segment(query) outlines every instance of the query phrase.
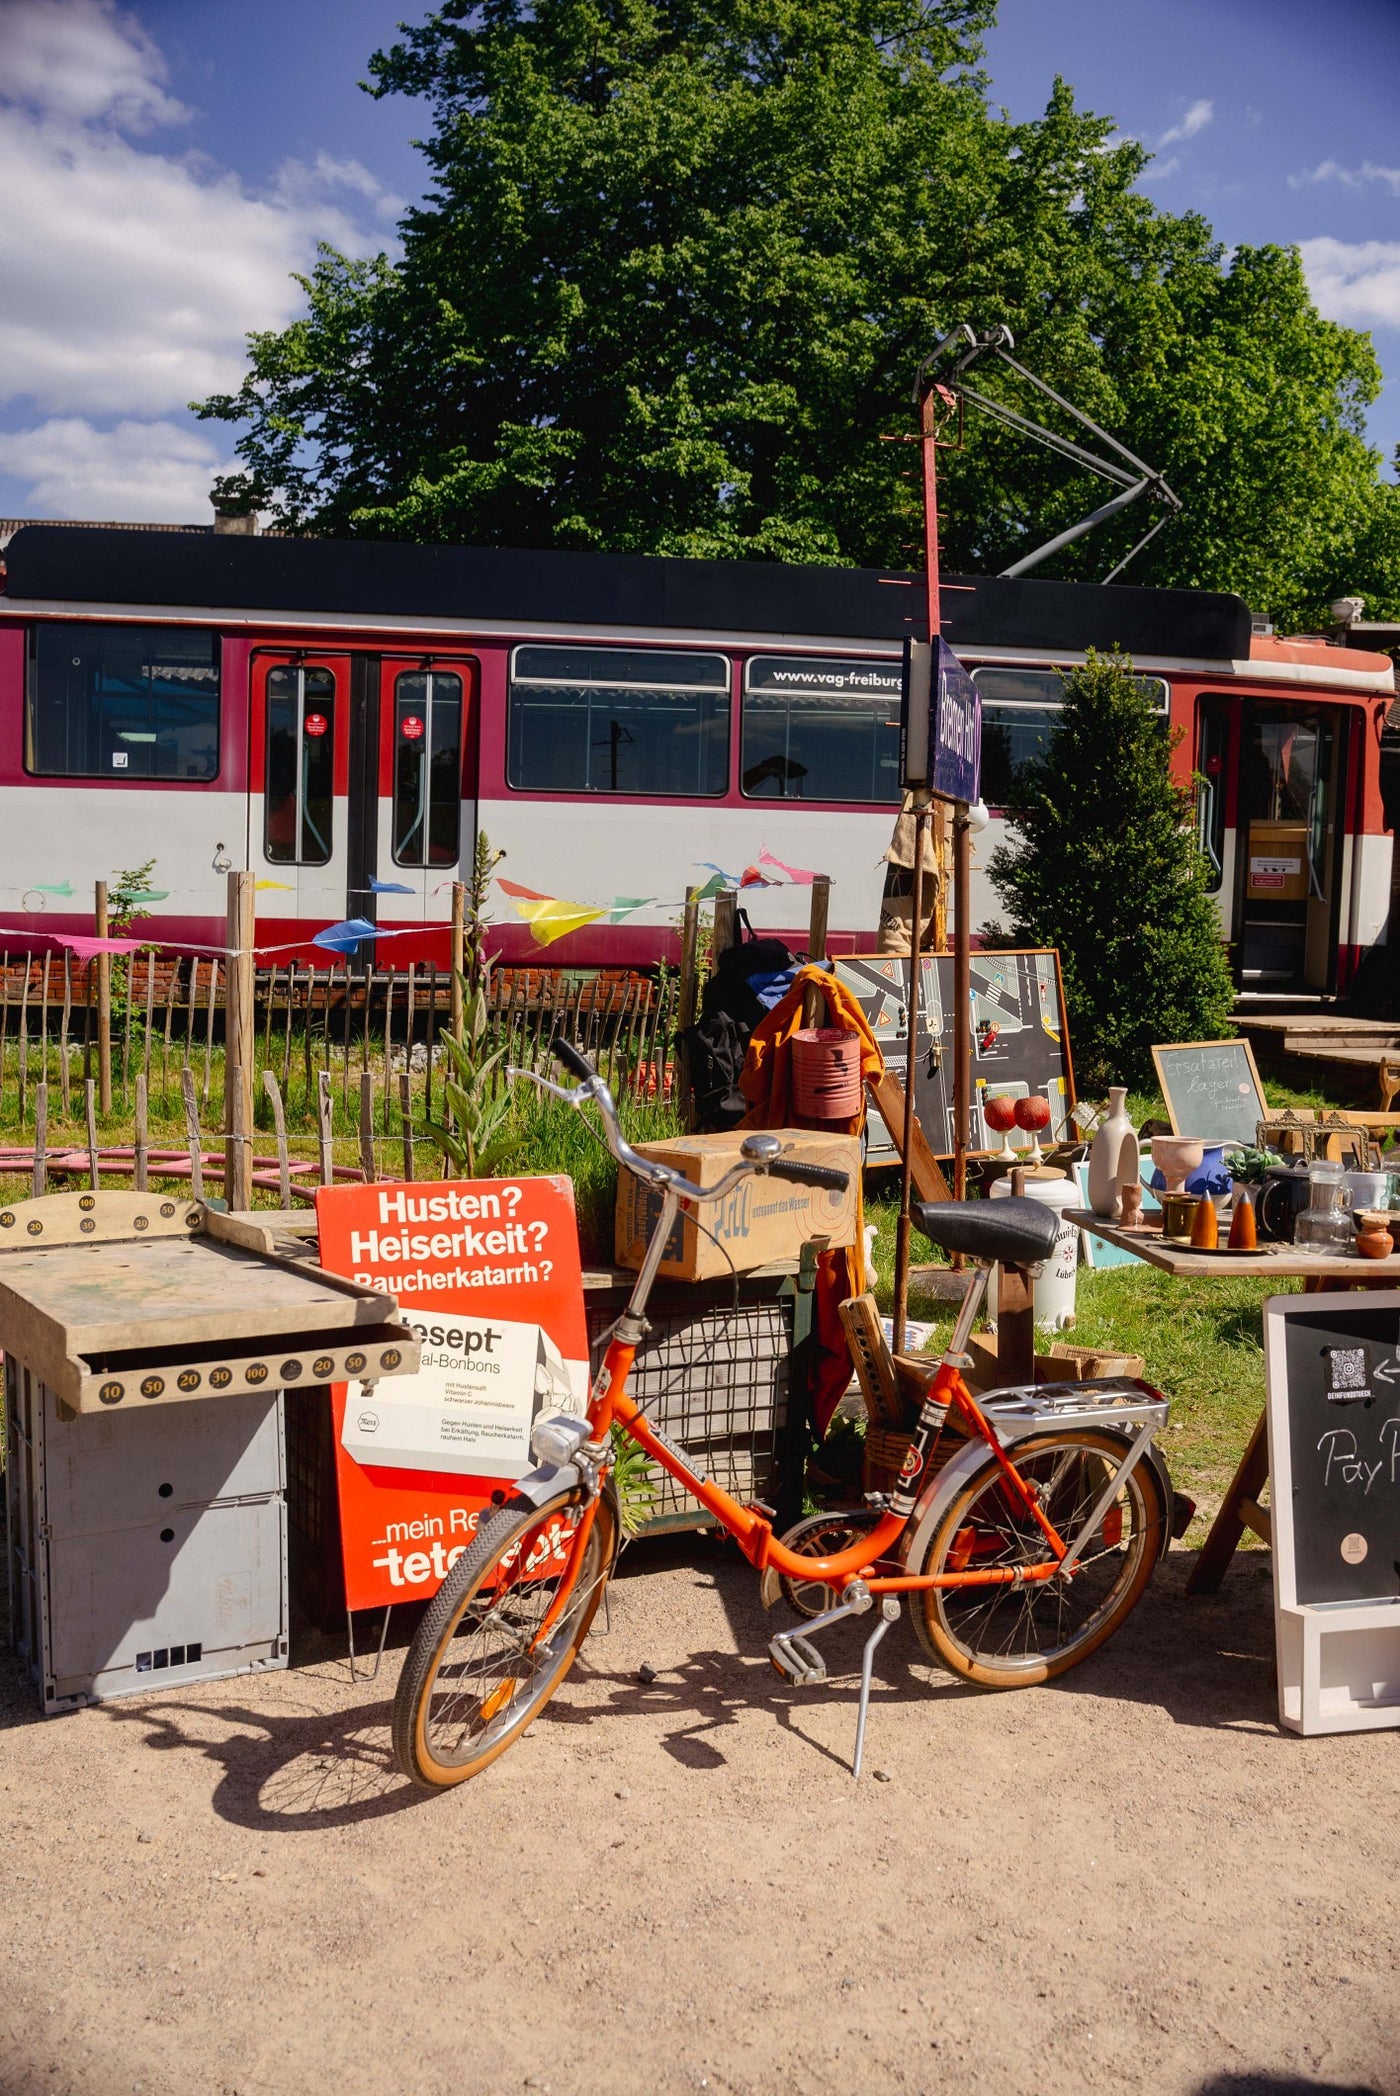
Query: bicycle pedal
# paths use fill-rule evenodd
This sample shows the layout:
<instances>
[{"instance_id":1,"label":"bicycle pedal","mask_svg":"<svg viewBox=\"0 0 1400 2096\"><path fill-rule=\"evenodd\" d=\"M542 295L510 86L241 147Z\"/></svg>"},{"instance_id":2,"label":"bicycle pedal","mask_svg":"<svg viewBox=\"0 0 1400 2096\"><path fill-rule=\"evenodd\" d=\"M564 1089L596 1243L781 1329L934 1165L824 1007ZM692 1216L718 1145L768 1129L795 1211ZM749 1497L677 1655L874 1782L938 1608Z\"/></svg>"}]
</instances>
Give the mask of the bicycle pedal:
<instances>
[{"instance_id":1,"label":"bicycle pedal","mask_svg":"<svg viewBox=\"0 0 1400 2096\"><path fill-rule=\"evenodd\" d=\"M795 1684L802 1686L824 1682L827 1678L827 1670L823 1656L810 1641L794 1631L778 1633L769 1643L769 1660L778 1673Z\"/></svg>"}]
</instances>

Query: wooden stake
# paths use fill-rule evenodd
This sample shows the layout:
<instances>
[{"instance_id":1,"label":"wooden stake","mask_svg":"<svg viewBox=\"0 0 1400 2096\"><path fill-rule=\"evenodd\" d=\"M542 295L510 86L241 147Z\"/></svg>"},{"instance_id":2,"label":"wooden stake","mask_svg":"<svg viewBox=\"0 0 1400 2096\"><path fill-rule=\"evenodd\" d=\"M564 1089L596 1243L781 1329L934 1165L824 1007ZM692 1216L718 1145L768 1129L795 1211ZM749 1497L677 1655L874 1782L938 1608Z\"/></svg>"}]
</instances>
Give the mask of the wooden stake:
<instances>
[{"instance_id":1,"label":"wooden stake","mask_svg":"<svg viewBox=\"0 0 1400 2096\"><path fill-rule=\"evenodd\" d=\"M99 1164L96 1125L95 1084L91 1078L85 1080L85 1113L91 1189L96 1192L99 1187Z\"/></svg>"},{"instance_id":2,"label":"wooden stake","mask_svg":"<svg viewBox=\"0 0 1400 2096\"><path fill-rule=\"evenodd\" d=\"M193 1197L202 1202L204 1197L202 1151L194 1076L192 1069L187 1066L181 1070L181 1084L186 1136L191 1168L191 1188Z\"/></svg>"},{"instance_id":3,"label":"wooden stake","mask_svg":"<svg viewBox=\"0 0 1400 2096\"><path fill-rule=\"evenodd\" d=\"M313 964L308 970L307 986L304 1009L303 1050L305 1099L303 1112L308 1119L312 1117L314 1092L312 1036L316 971Z\"/></svg>"},{"instance_id":4,"label":"wooden stake","mask_svg":"<svg viewBox=\"0 0 1400 2096\"><path fill-rule=\"evenodd\" d=\"M224 1126L225 1146L224 1194L229 1210L237 1213L252 1208L251 1135L254 1118L255 1012L254 1000L255 876L251 871L231 871L227 877Z\"/></svg>"},{"instance_id":5,"label":"wooden stake","mask_svg":"<svg viewBox=\"0 0 1400 2096\"><path fill-rule=\"evenodd\" d=\"M722 954L727 951L736 943L738 898L736 891L724 890L715 896L714 933L712 951L712 964L717 965Z\"/></svg>"},{"instance_id":6,"label":"wooden stake","mask_svg":"<svg viewBox=\"0 0 1400 2096\"><path fill-rule=\"evenodd\" d=\"M123 1108L129 1103L129 1092L135 971L134 956L128 956L125 964L126 970L124 1004L121 1077Z\"/></svg>"},{"instance_id":7,"label":"wooden stake","mask_svg":"<svg viewBox=\"0 0 1400 2096\"><path fill-rule=\"evenodd\" d=\"M46 1079L41 1079L36 1088L35 1111L35 1135L31 1189L32 1195L37 1198L47 1191L47 1125L48 1085Z\"/></svg>"},{"instance_id":8,"label":"wooden stake","mask_svg":"<svg viewBox=\"0 0 1400 2096\"><path fill-rule=\"evenodd\" d=\"M169 1092L169 1064L172 1033L173 1012L178 991L178 960L171 964L167 980L162 1051L162 1093L163 1109L168 1112Z\"/></svg>"},{"instance_id":9,"label":"wooden stake","mask_svg":"<svg viewBox=\"0 0 1400 2096\"><path fill-rule=\"evenodd\" d=\"M48 1078L47 1055L47 1028L51 956L45 953L42 966L41 1023L40 1033L41 1067L40 1083L46 1085Z\"/></svg>"},{"instance_id":10,"label":"wooden stake","mask_svg":"<svg viewBox=\"0 0 1400 2096\"><path fill-rule=\"evenodd\" d=\"M19 1018L18 1051L18 1116L21 1129L26 1118L27 1101L28 1051L28 1028L27 1019L30 967L30 959L27 953L24 962L24 975Z\"/></svg>"},{"instance_id":11,"label":"wooden stake","mask_svg":"<svg viewBox=\"0 0 1400 2096\"><path fill-rule=\"evenodd\" d=\"M196 1036L198 984L200 962L198 956L192 956L190 965L188 1011L182 1062L182 1069L190 1067L194 1041Z\"/></svg>"},{"instance_id":12,"label":"wooden stake","mask_svg":"<svg viewBox=\"0 0 1400 2096\"><path fill-rule=\"evenodd\" d=\"M688 1131L695 1127L694 1091L688 1051L682 1037L695 1024L698 1000L697 970L698 966L699 907L697 886L690 886L687 890L682 923L677 1032L682 1036L678 1056L681 1095L678 1105L683 1125Z\"/></svg>"},{"instance_id":13,"label":"wooden stake","mask_svg":"<svg viewBox=\"0 0 1400 2096\"><path fill-rule=\"evenodd\" d=\"M359 1143L361 1167L366 1183L371 1183L378 1177L374 1149L373 1106L373 1076L368 1070L362 1070L359 1084Z\"/></svg>"},{"instance_id":14,"label":"wooden stake","mask_svg":"<svg viewBox=\"0 0 1400 2096\"><path fill-rule=\"evenodd\" d=\"M111 1031L111 955L100 952L97 956L98 1031L98 1060L100 1109L104 1117L112 1112ZM95 918L96 934L100 939L109 936L108 888L104 880L95 883Z\"/></svg>"},{"instance_id":15,"label":"wooden stake","mask_svg":"<svg viewBox=\"0 0 1400 2096\"><path fill-rule=\"evenodd\" d=\"M401 1119L401 1131L404 1178L411 1183L415 1177L414 1140L411 1106L411 1092L409 1072L406 1068L399 1078L399 1092Z\"/></svg>"},{"instance_id":16,"label":"wooden stake","mask_svg":"<svg viewBox=\"0 0 1400 2096\"><path fill-rule=\"evenodd\" d=\"M144 1021L143 1074L148 1103L151 1065L155 980L155 954L153 949L147 949L147 976Z\"/></svg>"},{"instance_id":17,"label":"wooden stake","mask_svg":"<svg viewBox=\"0 0 1400 2096\"><path fill-rule=\"evenodd\" d=\"M329 1187L334 1182L333 1107L329 1069L318 1072L318 1143L321 1183Z\"/></svg>"},{"instance_id":18,"label":"wooden stake","mask_svg":"<svg viewBox=\"0 0 1400 2096\"><path fill-rule=\"evenodd\" d=\"M284 1211L291 1208L291 1188L288 1145L284 1103L276 1075L269 1069L263 1069L263 1088L271 1104L275 1130L279 1178L279 1204Z\"/></svg>"},{"instance_id":19,"label":"wooden stake","mask_svg":"<svg viewBox=\"0 0 1400 2096\"><path fill-rule=\"evenodd\" d=\"M349 1097L349 1074L351 1039L351 983L349 954L342 956L342 1108L348 1115Z\"/></svg>"},{"instance_id":20,"label":"wooden stake","mask_svg":"<svg viewBox=\"0 0 1400 2096\"><path fill-rule=\"evenodd\" d=\"M72 1003L72 950L64 949L64 998L60 1029L60 1063L59 1076L62 1114L65 1122L69 1119L71 1111L70 1096L69 1037Z\"/></svg>"},{"instance_id":21,"label":"wooden stake","mask_svg":"<svg viewBox=\"0 0 1400 2096\"><path fill-rule=\"evenodd\" d=\"M148 1192L148 1155L149 1139L148 1116L148 1081L146 1072L137 1072L135 1084L133 1179L134 1191Z\"/></svg>"},{"instance_id":22,"label":"wooden stake","mask_svg":"<svg viewBox=\"0 0 1400 2096\"><path fill-rule=\"evenodd\" d=\"M207 1106L210 1093L212 1074L212 1057L214 1025L220 967L219 959L212 959L207 998L205 1052L203 1081L201 1097L203 1105Z\"/></svg>"},{"instance_id":23,"label":"wooden stake","mask_svg":"<svg viewBox=\"0 0 1400 2096\"><path fill-rule=\"evenodd\" d=\"M812 882L809 916L808 962L820 965L825 963L828 927L830 879L827 875L817 875ZM807 985L804 989L802 1018L804 1028L822 1025L826 1016L824 999L817 985Z\"/></svg>"},{"instance_id":24,"label":"wooden stake","mask_svg":"<svg viewBox=\"0 0 1400 2096\"><path fill-rule=\"evenodd\" d=\"M296 966L294 962L289 962L287 970L284 1042L282 1064L281 1087L283 1094L289 1089L292 1034L292 1024L295 995Z\"/></svg>"},{"instance_id":25,"label":"wooden stake","mask_svg":"<svg viewBox=\"0 0 1400 2096\"><path fill-rule=\"evenodd\" d=\"M383 1127L385 1136L389 1135L391 1122L392 1073L392 1027L395 974L392 964L386 970L386 990L384 1012L383 1086Z\"/></svg>"}]
</instances>

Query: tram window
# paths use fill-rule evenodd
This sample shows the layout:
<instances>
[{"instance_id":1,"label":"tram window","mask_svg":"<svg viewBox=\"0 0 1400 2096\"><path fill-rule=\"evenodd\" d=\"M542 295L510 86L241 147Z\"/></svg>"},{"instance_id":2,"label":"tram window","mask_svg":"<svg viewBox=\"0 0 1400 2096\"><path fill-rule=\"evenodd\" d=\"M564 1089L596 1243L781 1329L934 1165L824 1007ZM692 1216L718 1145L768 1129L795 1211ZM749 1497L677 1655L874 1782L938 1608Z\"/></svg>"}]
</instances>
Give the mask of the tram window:
<instances>
[{"instance_id":1,"label":"tram window","mask_svg":"<svg viewBox=\"0 0 1400 2096\"><path fill-rule=\"evenodd\" d=\"M823 658L753 657L745 668L741 784L746 797L817 801L896 803L900 797L898 768L901 673L897 663Z\"/></svg>"},{"instance_id":2,"label":"tram window","mask_svg":"<svg viewBox=\"0 0 1400 2096\"><path fill-rule=\"evenodd\" d=\"M39 776L100 776L114 781L159 779L209 781L219 772L219 636L207 630L66 623L38 625L33 634L27 695L25 743L25 769Z\"/></svg>"},{"instance_id":3,"label":"tram window","mask_svg":"<svg viewBox=\"0 0 1400 2096\"><path fill-rule=\"evenodd\" d=\"M401 673L396 679L394 706L394 765L393 856L396 864L412 867L447 867L457 864L460 846L461 787L462 679L457 673L427 670Z\"/></svg>"},{"instance_id":4,"label":"tram window","mask_svg":"<svg viewBox=\"0 0 1400 2096\"><path fill-rule=\"evenodd\" d=\"M316 865L328 863L332 850L335 677L328 668L279 665L268 672L266 688L265 853L271 863Z\"/></svg>"},{"instance_id":5,"label":"tram window","mask_svg":"<svg viewBox=\"0 0 1400 2096\"><path fill-rule=\"evenodd\" d=\"M1063 675L1057 670L983 667L971 672L982 698L982 740L981 785L983 801L990 807L1004 807L1015 800L1015 774L1027 760L1041 757L1048 748L1063 702ZM1139 675L1132 681L1166 722L1171 695L1164 679Z\"/></svg>"},{"instance_id":6,"label":"tram window","mask_svg":"<svg viewBox=\"0 0 1400 2096\"><path fill-rule=\"evenodd\" d=\"M519 790L570 793L609 793L681 798L718 797L726 790L729 758L730 666L725 656L607 648L523 646L515 651L510 684L508 770L510 784Z\"/></svg>"}]
</instances>

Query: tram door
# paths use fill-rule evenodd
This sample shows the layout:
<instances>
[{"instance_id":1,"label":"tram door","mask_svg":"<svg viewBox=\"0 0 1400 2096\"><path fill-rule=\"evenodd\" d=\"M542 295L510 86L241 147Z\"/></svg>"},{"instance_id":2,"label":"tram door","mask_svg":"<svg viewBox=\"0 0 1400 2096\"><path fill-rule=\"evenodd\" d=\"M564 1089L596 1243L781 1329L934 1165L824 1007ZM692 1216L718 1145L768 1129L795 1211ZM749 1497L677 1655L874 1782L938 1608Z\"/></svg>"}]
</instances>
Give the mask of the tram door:
<instances>
[{"instance_id":1,"label":"tram door","mask_svg":"<svg viewBox=\"0 0 1400 2096\"><path fill-rule=\"evenodd\" d=\"M1240 728L1236 886L1240 977L1245 989L1326 993L1335 988L1342 887L1348 712L1344 708L1258 701L1245 706Z\"/></svg>"},{"instance_id":2,"label":"tram door","mask_svg":"<svg viewBox=\"0 0 1400 2096\"><path fill-rule=\"evenodd\" d=\"M459 657L261 649L254 659L251 688L249 858L260 884L259 917L322 925L354 917L388 928L440 921L451 915L448 892L475 840L475 662ZM367 943L359 955L362 965L372 957Z\"/></svg>"}]
</instances>

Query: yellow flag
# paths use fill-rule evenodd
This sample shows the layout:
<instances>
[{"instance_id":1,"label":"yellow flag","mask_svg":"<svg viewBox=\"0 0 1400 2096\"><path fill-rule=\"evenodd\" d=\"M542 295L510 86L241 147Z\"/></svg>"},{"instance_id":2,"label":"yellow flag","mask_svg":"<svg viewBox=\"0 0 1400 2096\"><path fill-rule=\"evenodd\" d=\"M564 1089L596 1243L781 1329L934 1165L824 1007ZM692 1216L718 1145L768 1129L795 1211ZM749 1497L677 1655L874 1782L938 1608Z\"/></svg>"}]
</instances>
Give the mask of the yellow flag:
<instances>
[{"instance_id":1,"label":"yellow flag","mask_svg":"<svg viewBox=\"0 0 1400 2096\"><path fill-rule=\"evenodd\" d=\"M541 900L517 900L514 905L518 913L531 927L536 942L543 948L607 914L603 908L585 906L555 898L546 898Z\"/></svg>"}]
</instances>

